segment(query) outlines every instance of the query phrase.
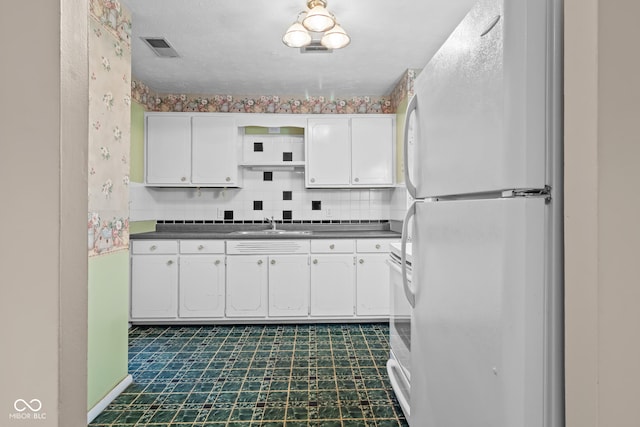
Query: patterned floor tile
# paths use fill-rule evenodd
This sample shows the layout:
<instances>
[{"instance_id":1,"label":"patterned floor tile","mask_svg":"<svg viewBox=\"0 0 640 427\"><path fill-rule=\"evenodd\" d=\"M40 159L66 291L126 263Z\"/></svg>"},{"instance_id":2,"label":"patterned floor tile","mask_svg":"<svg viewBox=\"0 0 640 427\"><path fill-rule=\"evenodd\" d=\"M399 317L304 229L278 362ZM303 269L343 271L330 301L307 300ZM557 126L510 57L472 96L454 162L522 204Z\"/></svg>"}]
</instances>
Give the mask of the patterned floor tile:
<instances>
[{"instance_id":1,"label":"patterned floor tile","mask_svg":"<svg viewBox=\"0 0 640 427\"><path fill-rule=\"evenodd\" d=\"M384 324L314 324L308 325L163 326L133 327L129 334L129 370L135 382L91 423L90 427L330 427L406 427L407 423L389 385L385 367L388 354L388 326Z\"/></svg>"}]
</instances>

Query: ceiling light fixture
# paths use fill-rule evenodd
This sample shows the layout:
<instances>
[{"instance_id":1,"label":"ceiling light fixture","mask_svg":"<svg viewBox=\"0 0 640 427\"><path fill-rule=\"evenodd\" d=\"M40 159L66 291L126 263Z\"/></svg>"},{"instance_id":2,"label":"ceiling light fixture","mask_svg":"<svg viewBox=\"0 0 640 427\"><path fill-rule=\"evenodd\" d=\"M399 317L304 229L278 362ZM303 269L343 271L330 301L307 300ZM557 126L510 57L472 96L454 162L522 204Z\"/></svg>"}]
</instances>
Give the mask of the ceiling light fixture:
<instances>
[{"instance_id":1,"label":"ceiling light fixture","mask_svg":"<svg viewBox=\"0 0 640 427\"><path fill-rule=\"evenodd\" d=\"M328 49L339 49L347 46L350 42L350 38L345 31L337 22L335 16L326 9L326 0L307 0L307 10L299 13L297 19L287 30L282 39L283 43L288 46L294 48L299 48L307 46L311 44L313 40L311 33L323 33L320 39L320 43Z\"/></svg>"}]
</instances>

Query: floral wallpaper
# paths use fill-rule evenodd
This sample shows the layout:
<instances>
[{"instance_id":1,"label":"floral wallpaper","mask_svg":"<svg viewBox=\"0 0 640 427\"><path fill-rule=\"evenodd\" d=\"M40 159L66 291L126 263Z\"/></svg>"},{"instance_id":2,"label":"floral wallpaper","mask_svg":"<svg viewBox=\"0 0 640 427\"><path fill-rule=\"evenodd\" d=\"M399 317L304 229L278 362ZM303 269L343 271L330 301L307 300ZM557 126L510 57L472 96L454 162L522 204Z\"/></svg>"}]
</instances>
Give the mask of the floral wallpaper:
<instances>
[{"instance_id":1,"label":"floral wallpaper","mask_svg":"<svg viewBox=\"0 0 640 427\"><path fill-rule=\"evenodd\" d=\"M131 88L131 50L130 46L131 24L130 14L116 0L90 0L89 67L90 79L89 102L89 118L90 122L88 167L89 171L88 251L90 257L129 248L129 188L130 122Z\"/></svg>"},{"instance_id":2,"label":"floral wallpaper","mask_svg":"<svg viewBox=\"0 0 640 427\"><path fill-rule=\"evenodd\" d=\"M331 99L323 97L310 97L306 98L274 95L266 96L205 95L169 94L158 94L154 92L142 82L133 80L131 90L133 99L143 105L147 111L176 112L222 112L245 113L278 113L301 114L370 114L375 113L394 114L395 110L389 97L372 97L368 96L354 97L347 99Z\"/></svg>"},{"instance_id":3,"label":"floral wallpaper","mask_svg":"<svg viewBox=\"0 0 640 427\"><path fill-rule=\"evenodd\" d=\"M402 100L413 95L414 91L413 87L415 78L419 70L408 69L403 75L399 82L395 87L390 95L390 100L393 110L396 111L398 107Z\"/></svg>"}]
</instances>

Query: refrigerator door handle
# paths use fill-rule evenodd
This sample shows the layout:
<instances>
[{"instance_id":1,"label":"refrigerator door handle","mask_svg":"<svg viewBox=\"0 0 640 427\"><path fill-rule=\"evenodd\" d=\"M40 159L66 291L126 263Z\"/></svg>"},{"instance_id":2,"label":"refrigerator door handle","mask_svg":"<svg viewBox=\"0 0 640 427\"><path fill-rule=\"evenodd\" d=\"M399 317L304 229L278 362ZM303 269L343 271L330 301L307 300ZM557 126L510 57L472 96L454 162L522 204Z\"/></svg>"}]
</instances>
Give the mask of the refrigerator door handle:
<instances>
[{"instance_id":1,"label":"refrigerator door handle","mask_svg":"<svg viewBox=\"0 0 640 427\"><path fill-rule=\"evenodd\" d=\"M403 155L404 167L404 173L405 183L407 190L412 198L417 198L417 190L414 184L411 182L409 170L410 166L409 161L408 151L409 145L409 129L410 117L412 113L416 110L417 106L417 95L413 95L408 104L405 118L404 127Z\"/></svg>"},{"instance_id":2,"label":"refrigerator door handle","mask_svg":"<svg viewBox=\"0 0 640 427\"><path fill-rule=\"evenodd\" d=\"M408 283L406 257L406 251L408 235L408 224L416 212L416 203L423 203L420 201L414 201L408 209L403 222L401 245L401 265L403 289L406 297L412 308L415 308L415 293Z\"/></svg>"}]
</instances>

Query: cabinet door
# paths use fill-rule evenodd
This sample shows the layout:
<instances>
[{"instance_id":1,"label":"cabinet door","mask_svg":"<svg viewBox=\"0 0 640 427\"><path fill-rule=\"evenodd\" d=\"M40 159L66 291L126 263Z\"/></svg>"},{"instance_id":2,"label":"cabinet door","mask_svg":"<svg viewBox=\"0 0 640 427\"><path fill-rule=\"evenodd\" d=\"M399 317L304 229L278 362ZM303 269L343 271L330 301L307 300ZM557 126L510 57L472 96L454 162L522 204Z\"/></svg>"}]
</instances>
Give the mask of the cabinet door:
<instances>
[{"instance_id":1,"label":"cabinet door","mask_svg":"<svg viewBox=\"0 0 640 427\"><path fill-rule=\"evenodd\" d=\"M183 318L204 317L224 317L225 266L223 255L210 255L204 256L196 255L190 256L180 255L179 287L179 316Z\"/></svg>"},{"instance_id":2,"label":"cabinet door","mask_svg":"<svg viewBox=\"0 0 640 427\"><path fill-rule=\"evenodd\" d=\"M386 262L388 258L388 254L357 254L356 275L356 311L357 315L372 315L389 316L389 299L390 295L389 268Z\"/></svg>"},{"instance_id":3,"label":"cabinet door","mask_svg":"<svg viewBox=\"0 0 640 427\"><path fill-rule=\"evenodd\" d=\"M309 312L309 259L308 255L278 255L269 257L269 316L307 316Z\"/></svg>"},{"instance_id":4,"label":"cabinet door","mask_svg":"<svg viewBox=\"0 0 640 427\"><path fill-rule=\"evenodd\" d=\"M188 115L164 116L151 115L146 117L146 184L189 184L191 167L191 120Z\"/></svg>"},{"instance_id":5,"label":"cabinet door","mask_svg":"<svg viewBox=\"0 0 640 427\"><path fill-rule=\"evenodd\" d=\"M306 178L308 187L339 186L348 186L350 182L351 156L349 119L339 118L335 119L308 119L307 155L308 159L307 164Z\"/></svg>"},{"instance_id":6,"label":"cabinet door","mask_svg":"<svg viewBox=\"0 0 640 427\"><path fill-rule=\"evenodd\" d=\"M178 270L177 255L134 255L131 262L131 318L175 318L177 314L178 284Z\"/></svg>"},{"instance_id":7,"label":"cabinet door","mask_svg":"<svg viewBox=\"0 0 640 427\"><path fill-rule=\"evenodd\" d=\"M238 184L237 135L237 130L234 118L205 116L198 116L192 118L192 169L191 180L192 184L233 186Z\"/></svg>"},{"instance_id":8,"label":"cabinet door","mask_svg":"<svg viewBox=\"0 0 640 427\"><path fill-rule=\"evenodd\" d=\"M356 185L391 185L393 181L393 152L394 148L393 121L391 117L378 117L368 118L351 118L351 163L352 167L351 176L351 184Z\"/></svg>"},{"instance_id":9,"label":"cabinet door","mask_svg":"<svg viewBox=\"0 0 640 427\"><path fill-rule=\"evenodd\" d=\"M353 255L327 255L311 254L310 293L310 312L312 316L325 316L352 317L354 313L354 288L355 272Z\"/></svg>"},{"instance_id":10,"label":"cabinet door","mask_svg":"<svg viewBox=\"0 0 640 427\"><path fill-rule=\"evenodd\" d=\"M243 255L239 256L227 256L227 282L226 305L226 315L229 317L263 317L267 315L268 266L267 261L268 257L260 255Z\"/></svg>"}]
</instances>

